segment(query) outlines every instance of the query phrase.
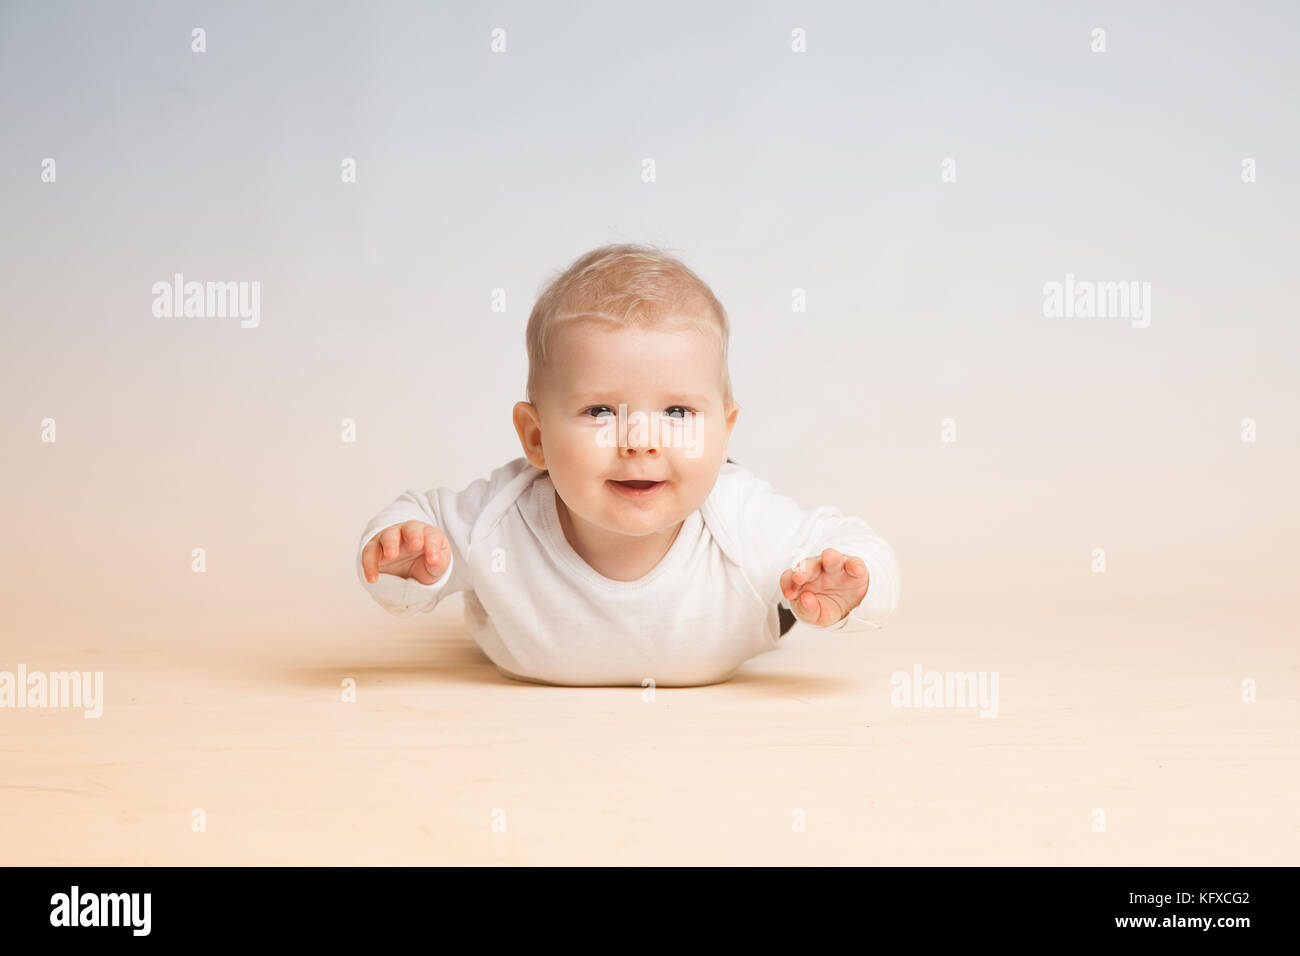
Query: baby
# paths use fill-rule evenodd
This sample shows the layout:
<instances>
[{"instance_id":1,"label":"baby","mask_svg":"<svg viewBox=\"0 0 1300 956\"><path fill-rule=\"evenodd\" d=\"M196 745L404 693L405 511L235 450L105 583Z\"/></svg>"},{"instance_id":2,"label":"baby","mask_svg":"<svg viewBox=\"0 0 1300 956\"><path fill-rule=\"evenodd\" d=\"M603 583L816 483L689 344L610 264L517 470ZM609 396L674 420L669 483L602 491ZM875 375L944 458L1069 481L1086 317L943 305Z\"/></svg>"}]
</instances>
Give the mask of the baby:
<instances>
[{"instance_id":1,"label":"baby","mask_svg":"<svg viewBox=\"0 0 1300 956\"><path fill-rule=\"evenodd\" d=\"M830 630L878 628L899 604L899 570L893 550L862 520L825 505L809 512L727 457L728 439L737 418L727 363L729 320L710 288L682 262L651 247L615 244L584 255L546 287L532 311L526 331L529 366L526 401L515 404L512 417L524 454L464 488L406 492L370 521L361 539L356 565L363 585L381 606L400 617L431 610L450 593L463 592L466 624L473 638L502 673L517 680L565 685L684 686L724 682L749 658L773 649L795 619Z\"/></svg>"}]
</instances>

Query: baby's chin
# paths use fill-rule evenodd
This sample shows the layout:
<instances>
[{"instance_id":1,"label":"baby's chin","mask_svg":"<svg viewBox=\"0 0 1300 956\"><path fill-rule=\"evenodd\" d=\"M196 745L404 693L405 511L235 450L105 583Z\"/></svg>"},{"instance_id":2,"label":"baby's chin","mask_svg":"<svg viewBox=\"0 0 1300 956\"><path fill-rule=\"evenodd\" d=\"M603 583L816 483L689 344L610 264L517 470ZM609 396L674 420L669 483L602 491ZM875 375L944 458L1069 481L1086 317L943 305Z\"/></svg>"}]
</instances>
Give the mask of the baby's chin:
<instances>
[{"instance_id":1,"label":"baby's chin","mask_svg":"<svg viewBox=\"0 0 1300 956\"><path fill-rule=\"evenodd\" d=\"M668 487L660 490L649 500L629 500L615 491L607 490L605 506L597 523L608 531L633 536L644 536L675 530L692 509L684 507L682 503L671 499Z\"/></svg>"}]
</instances>

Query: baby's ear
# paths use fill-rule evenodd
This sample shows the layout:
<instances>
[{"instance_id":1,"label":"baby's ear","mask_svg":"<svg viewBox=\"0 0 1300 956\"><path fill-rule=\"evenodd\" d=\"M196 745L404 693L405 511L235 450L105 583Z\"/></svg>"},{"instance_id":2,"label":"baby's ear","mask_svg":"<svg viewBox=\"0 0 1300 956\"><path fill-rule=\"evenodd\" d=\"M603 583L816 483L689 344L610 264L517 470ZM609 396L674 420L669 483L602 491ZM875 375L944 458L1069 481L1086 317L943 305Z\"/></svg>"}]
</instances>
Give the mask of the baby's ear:
<instances>
[{"instance_id":1,"label":"baby's ear","mask_svg":"<svg viewBox=\"0 0 1300 956\"><path fill-rule=\"evenodd\" d=\"M727 406L724 419L727 429L729 435L736 421L740 407L739 405L733 402L731 405Z\"/></svg>"},{"instance_id":2,"label":"baby's ear","mask_svg":"<svg viewBox=\"0 0 1300 956\"><path fill-rule=\"evenodd\" d=\"M542 447L541 436L540 417L536 408L531 402L520 402L515 404L512 417L524 455L531 464L540 469L546 469L545 459Z\"/></svg>"}]
</instances>

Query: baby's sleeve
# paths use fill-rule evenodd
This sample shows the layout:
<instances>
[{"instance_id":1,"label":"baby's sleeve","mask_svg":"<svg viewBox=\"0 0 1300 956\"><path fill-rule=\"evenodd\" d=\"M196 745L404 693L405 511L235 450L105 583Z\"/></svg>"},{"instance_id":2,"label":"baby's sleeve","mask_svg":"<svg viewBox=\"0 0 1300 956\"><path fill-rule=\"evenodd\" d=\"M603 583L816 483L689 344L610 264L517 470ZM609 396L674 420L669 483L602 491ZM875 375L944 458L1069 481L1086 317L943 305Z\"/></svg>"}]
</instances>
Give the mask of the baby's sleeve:
<instances>
[{"instance_id":1,"label":"baby's sleeve","mask_svg":"<svg viewBox=\"0 0 1300 956\"><path fill-rule=\"evenodd\" d=\"M420 612L431 612L446 595L472 590L467 555L471 528L492 490L493 482L502 473L499 468L490 479L478 479L459 493L445 487L423 492L407 490L369 521L361 537L356 554L356 571L362 585L381 607L399 617L408 617ZM450 550L448 566L436 582L425 585L413 579L380 572L374 584L366 580L361 558L361 551L375 536L388 527L412 520L427 523L439 528L448 539Z\"/></svg>"},{"instance_id":2,"label":"baby's sleeve","mask_svg":"<svg viewBox=\"0 0 1300 956\"><path fill-rule=\"evenodd\" d=\"M517 458L491 471L488 477L475 480L459 492L443 487L424 492L407 490L368 523L361 537L356 556L356 571L362 585L382 607L401 618L432 611L443 597L453 593L474 590L469 555L472 531L480 516L498 494L527 480L525 473L537 472L524 458ZM366 581L360 553L368 542L384 529L411 520L419 521L437 526L447 538L451 552L447 569L433 585L424 585L414 580L380 572L376 583Z\"/></svg>"},{"instance_id":3,"label":"baby's sleeve","mask_svg":"<svg viewBox=\"0 0 1300 956\"><path fill-rule=\"evenodd\" d=\"M445 595L470 589L462 570L465 564L463 548L465 527L455 519L459 512L456 494L444 488L425 492L407 490L372 519L366 526L357 549L356 570L362 585L381 607L399 617L405 617L433 610ZM438 580L431 585L424 585L414 579L380 572L374 584L366 580L361 554L367 544L385 528L412 520L427 523L439 528L447 538L451 552L448 565Z\"/></svg>"},{"instance_id":4,"label":"baby's sleeve","mask_svg":"<svg viewBox=\"0 0 1300 956\"><path fill-rule=\"evenodd\" d=\"M846 556L861 557L869 572L868 589L864 599L840 621L821 630L852 631L880 628L899 606L900 572L893 548L860 517L847 516L834 506L823 506L807 511L791 498L775 492L769 483L745 471L737 474L741 541L753 582L762 597L790 609L790 603L780 592L780 576L800 558L818 556L825 548L833 548Z\"/></svg>"}]
</instances>

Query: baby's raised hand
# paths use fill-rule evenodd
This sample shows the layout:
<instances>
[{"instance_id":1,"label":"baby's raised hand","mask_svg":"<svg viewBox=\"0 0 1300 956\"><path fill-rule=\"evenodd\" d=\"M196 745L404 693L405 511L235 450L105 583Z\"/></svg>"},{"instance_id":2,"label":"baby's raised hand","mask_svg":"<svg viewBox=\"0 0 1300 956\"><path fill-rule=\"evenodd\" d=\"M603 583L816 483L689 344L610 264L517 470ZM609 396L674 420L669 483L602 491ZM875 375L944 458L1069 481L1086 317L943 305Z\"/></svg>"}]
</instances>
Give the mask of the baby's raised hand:
<instances>
[{"instance_id":1,"label":"baby's raised hand","mask_svg":"<svg viewBox=\"0 0 1300 956\"><path fill-rule=\"evenodd\" d=\"M442 531L435 526L419 521L413 520L386 528L367 543L362 552L362 563L367 581L375 583L380 572L413 579L422 584L429 585L436 583L449 565L450 545Z\"/></svg>"},{"instance_id":2,"label":"baby's raised hand","mask_svg":"<svg viewBox=\"0 0 1300 956\"><path fill-rule=\"evenodd\" d=\"M858 557L846 557L834 549L827 548L818 556L804 557L795 567L787 569L780 578L781 594L789 600L793 611L798 618L810 624L823 627L835 624L861 603L868 590L869 576L865 563Z\"/></svg>"}]
</instances>

